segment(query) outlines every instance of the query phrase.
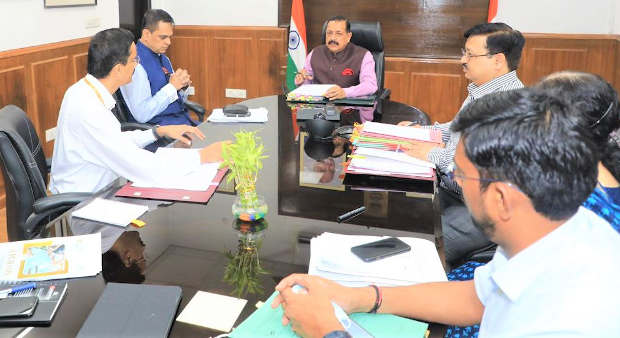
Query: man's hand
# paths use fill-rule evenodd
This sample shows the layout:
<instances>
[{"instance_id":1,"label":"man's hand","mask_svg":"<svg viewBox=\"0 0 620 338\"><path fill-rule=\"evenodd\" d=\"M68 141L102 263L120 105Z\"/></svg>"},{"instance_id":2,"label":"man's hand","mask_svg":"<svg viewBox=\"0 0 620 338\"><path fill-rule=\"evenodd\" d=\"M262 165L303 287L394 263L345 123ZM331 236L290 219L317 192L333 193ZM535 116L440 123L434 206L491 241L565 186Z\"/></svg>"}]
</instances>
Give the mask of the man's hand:
<instances>
[{"instance_id":1,"label":"man's hand","mask_svg":"<svg viewBox=\"0 0 620 338\"><path fill-rule=\"evenodd\" d=\"M305 69L302 69L301 71L297 73L294 79L295 85L298 86L302 84L305 80L312 80L313 78L312 74L308 73Z\"/></svg>"},{"instance_id":2,"label":"man's hand","mask_svg":"<svg viewBox=\"0 0 620 338\"><path fill-rule=\"evenodd\" d=\"M179 90L191 84L190 77L187 71L183 69L179 68L170 76L169 83L170 83L174 86L176 90Z\"/></svg>"},{"instance_id":3,"label":"man's hand","mask_svg":"<svg viewBox=\"0 0 620 338\"><path fill-rule=\"evenodd\" d=\"M327 90L327 92L323 95L326 97L330 100L341 99L346 97L346 94L344 90L339 86L335 85Z\"/></svg>"},{"instance_id":4,"label":"man's hand","mask_svg":"<svg viewBox=\"0 0 620 338\"><path fill-rule=\"evenodd\" d=\"M205 163L222 162L222 149L223 145L232 143L228 140L226 141L222 141L213 143L207 146L200 150L201 163Z\"/></svg>"},{"instance_id":5,"label":"man's hand","mask_svg":"<svg viewBox=\"0 0 620 338\"><path fill-rule=\"evenodd\" d=\"M414 124L414 122L410 121L402 121L397 124L399 126L405 126L416 127L420 127L420 125L418 124Z\"/></svg>"},{"instance_id":6,"label":"man's hand","mask_svg":"<svg viewBox=\"0 0 620 338\"><path fill-rule=\"evenodd\" d=\"M205 138L204 134L197 128L192 126L184 125L168 125L166 126L159 126L156 130L157 134L162 137L167 137L178 140L188 145L191 145L192 139L193 134L201 140Z\"/></svg>"},{"instance_id":7,"label":"man's hand","mask_svg":"<svg viewBox=\"0 0 620 338\"><path fill-rule=\"evenodd\" d=\"M439 147L444 147L444 144L438 145L434 143L418 141L411 141L407 144L402 146L406 154L412 157L422 160L428 161L428 155L432 149Z\"/></svg>"}]
</instances>

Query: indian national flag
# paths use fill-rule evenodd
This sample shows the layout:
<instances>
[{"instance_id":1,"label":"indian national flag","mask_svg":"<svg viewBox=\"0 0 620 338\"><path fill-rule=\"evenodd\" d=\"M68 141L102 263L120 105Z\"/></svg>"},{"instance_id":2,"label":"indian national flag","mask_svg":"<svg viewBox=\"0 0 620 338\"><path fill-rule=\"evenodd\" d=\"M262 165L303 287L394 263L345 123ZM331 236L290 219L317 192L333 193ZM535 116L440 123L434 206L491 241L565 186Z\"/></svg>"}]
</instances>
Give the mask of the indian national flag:
<instances>
[{"instance_id":1,"label":"indian national flag","mask_svg":"<svg viewBox=\"0 0 620 338\"><path fill-rule=\"evenodd\" d=\"M296 88L294 81L296 73L302 69L304 65L306 56L306 28L304 15L303 2L302 0L292 0L291 18L289 32L287 69L286 78L288 90L291 90Z\"/></svg>"},{"instance_id":2,"label":"indian national flag","mask_svg":"<svg viewBox=\"0 0 620 338\"><path fill-rule=\"evenodd\" d=\"M519 10L518 6L522 6L520 2L516 1L496 0L489 0L488 15L487 22L504 22L506 23L511 21L511 13L514 13L514 9Z\"/></svg>"}]
</instances>

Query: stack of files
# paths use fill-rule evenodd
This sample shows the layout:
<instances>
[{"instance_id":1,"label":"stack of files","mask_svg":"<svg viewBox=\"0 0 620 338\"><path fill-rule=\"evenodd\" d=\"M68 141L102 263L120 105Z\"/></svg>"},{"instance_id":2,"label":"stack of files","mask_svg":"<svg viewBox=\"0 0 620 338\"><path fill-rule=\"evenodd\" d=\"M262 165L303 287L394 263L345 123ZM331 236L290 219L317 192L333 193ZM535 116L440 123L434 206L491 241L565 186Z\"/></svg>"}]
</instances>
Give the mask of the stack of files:
<instances>
[{"instance_id":1,"label":"stack of files","mask_svg":"<svg viewBox=\"0 0 620 338\"><path fill-rule=\"evenodd\" d=\"M219 123L263 123L268 121L268 110L262 107L260 108L249 108L250 116L228 116L224 115L222 108L214 109L210 115L207 120L208 122Z\"/></svg>"},{"instance_id":2,"label":"stack of files","mask_svg":"<svg viewBox=\"0 0 620 338\"><path fill-rule=\"evenodd\" d=\"M101 233L67 237L60 237L2 243L0 243L0 280L11 281L36 281L91 276L98 274L102 270L101 259Z\"/></svg>"},{"instance_id":3,"label":"stack of files","mask_svg":"<svg viewBox=\"0 0 620 338\"><path fill-rule=\"evenodd\" d=\"M441 141L441 132L438 130L406 127L374 122L367 122L360 126L357 126L351 138L354 150L345 172L349 174L360 174L386 176L427 180L435 180L435 165L430 162L414 158L403 152L403 147L412 140L435 143L439 145Z\"/></svg>"},{"instance_id":4,"label":"stack of files","mask_svg":"<svg viewBox=\"0 0 620 338\"><path fill-rule=\"evenodd\" d=\"M281 321L283 313L282 306L272 309L271 304L278 293L276 291L267 299L263 305L252 314L227 336L234 338L243 338L266 337L293 338L300 337L292 330L291 325L283 326ZM375 338L412 337L423 338L427 332L428 324L414 320L401 317L394 315L386 314L353 313L349 317L363 328Z\"/></svg>"},{"instance_id":5,"label":"stack of files","mask_svg":"<svg viewBox=\"0 0 620 338\"><path fill-rule=\"evenodd\" d=\"M370 236L346 235L330 233L324 233L311 240L311 254L308 274L317 275L334 281L346 286L360 287L372 284L380 286L402 286L428 282L447 281L446 276L434 243L424 239L404 237L399 238L412 247L410 251L371 262L365 262L351 252L351 247L379 240L388 237Z\"/></svg>"}]
</instances>

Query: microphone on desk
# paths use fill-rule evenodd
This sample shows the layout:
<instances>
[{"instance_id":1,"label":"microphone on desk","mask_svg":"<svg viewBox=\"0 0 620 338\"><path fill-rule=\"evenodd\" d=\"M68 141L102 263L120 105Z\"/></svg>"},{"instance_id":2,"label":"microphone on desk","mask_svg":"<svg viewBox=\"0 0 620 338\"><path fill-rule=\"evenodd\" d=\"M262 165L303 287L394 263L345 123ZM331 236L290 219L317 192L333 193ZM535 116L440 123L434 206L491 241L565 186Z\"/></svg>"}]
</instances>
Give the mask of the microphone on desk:
<instances>
[{"instance_id":1,"label":"microphone on desk","mask_svg":"<svg viewBox=\"0 0 620 338\"><path fill-rule=\"evenodd\" d=\"M337 217L337 222L340 223L354 218L366 211L366 206L362 206L358 208L345 213Z\"/></svg>"}]
</instances>

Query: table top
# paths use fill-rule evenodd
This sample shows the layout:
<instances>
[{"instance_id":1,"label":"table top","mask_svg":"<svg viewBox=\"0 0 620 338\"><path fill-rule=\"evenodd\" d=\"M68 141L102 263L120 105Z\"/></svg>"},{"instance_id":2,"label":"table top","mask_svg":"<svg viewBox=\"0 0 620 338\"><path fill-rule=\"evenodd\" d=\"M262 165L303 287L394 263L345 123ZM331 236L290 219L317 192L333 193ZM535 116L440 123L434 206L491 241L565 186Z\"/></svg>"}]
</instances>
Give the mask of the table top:
<instances>
[{"instance_id":1,"label":"table top","mask_svg":"<svg viewBox=\"0 0 620 338\"><path fill-rule=\"evenodd\" d=\"M75 336L108 281L170 285L182 286L183 294L179 314L198 290L229 295L239 286L237 282L230 284L222 280L227 268L238 254L250 250L268 273L256 279L265 293L243 295L248 301L235 326L254 311L256 302L267 298L282 277L295 272L307 273L310 238L325 231L347 234L421 237L434 241L439 220L432 197L432 185L422 184L415 193L355 190L342 184L340 164L345 156L314 159L316 153L308 149L308 137L302 132L296 137L295 121L291 115L298 107L287 103L282 96L269 96L241 102L251 108L264 107L269 110L269 122L262 124L222 124L204 123L199 127L207 137L205 141L194 141L193 147L200 147L217 140L233 139L232 133L239 130L257 130L265 146L267 157L258 178L257 192L263 196L269 207L265 222L261 225L234 222L231 211L235 195L222 186L207 204L179 203L123 198L114 199L149 205L149 211L142 218L147 224L142 228L121 228L71 217L71 210L49 225L42 236L62 236L102 232L103 273L91 278L71 280L66 298L50 328L33 328L28 337ZM385 101L381 120L390 123L411 119L407 105ZM217 335L221 332L175 321L170 336L177 337ZM377 119L371 111L340 108L342 124ZM365 205L367 212L347 223L335 223L336 216ZM117 180L98 194L112 199L114 192L125 182ZM133 259L127 268L119 258L118 252L130 252ZM337 155L336 148L343 145L334 142L327 151ZM18 332L19 328L0 330L2 335ZM297 124L303 131L303 122Z\"/></svg>"}]
</instances>

